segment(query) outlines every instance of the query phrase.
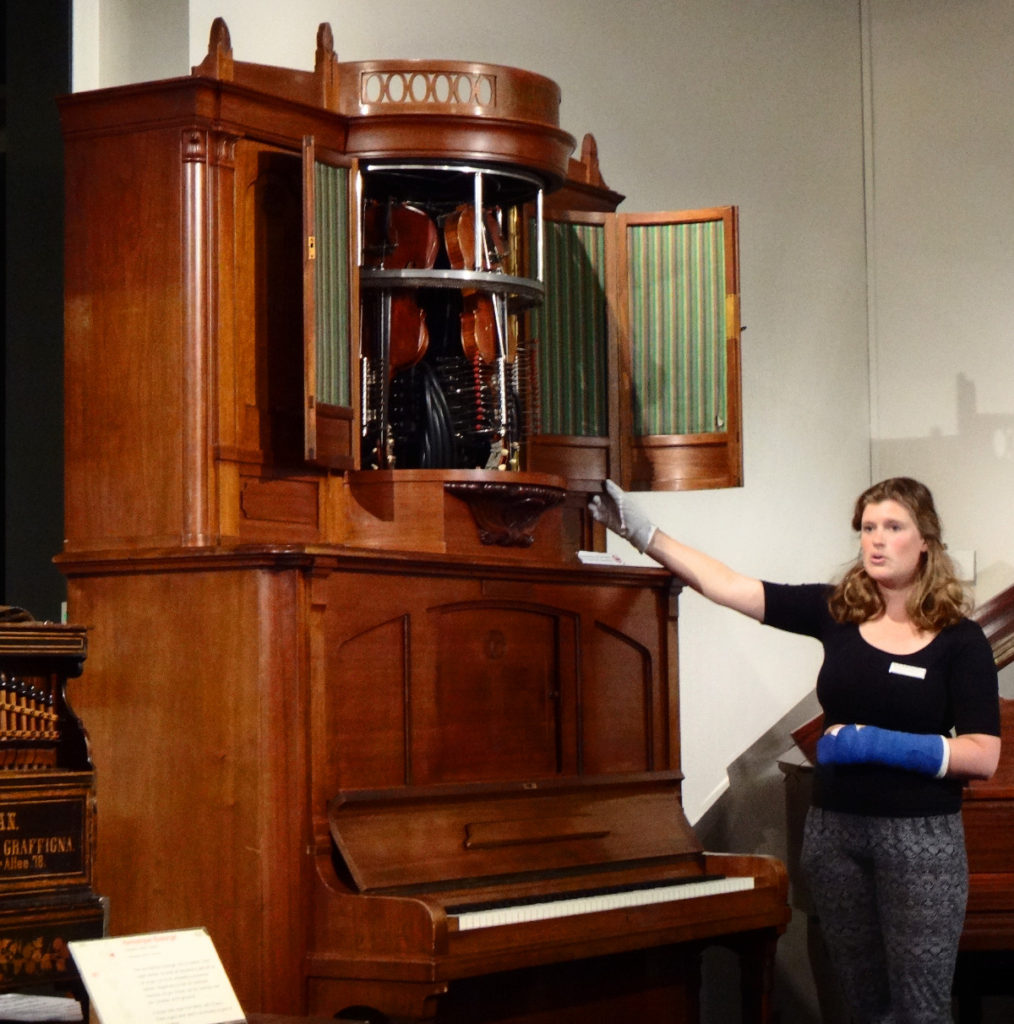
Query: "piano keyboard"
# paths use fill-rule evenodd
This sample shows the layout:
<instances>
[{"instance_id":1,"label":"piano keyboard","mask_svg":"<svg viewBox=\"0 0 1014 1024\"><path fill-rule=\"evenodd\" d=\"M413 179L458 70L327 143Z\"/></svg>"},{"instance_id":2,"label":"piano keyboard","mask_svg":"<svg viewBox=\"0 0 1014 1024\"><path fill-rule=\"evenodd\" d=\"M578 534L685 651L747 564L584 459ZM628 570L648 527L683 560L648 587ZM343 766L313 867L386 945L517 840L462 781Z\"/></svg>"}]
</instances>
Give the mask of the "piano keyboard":
<instances>
[{"instance_id":1,"label":"piano keyboard","mask_svg":"<svg viewBox=\"0 0 1014 1024\"><path fill-rule=\"evenodd\" d=\"M604 911L613 909L635 907L687 899L725 894L754 888L754 878L750 876L712 876L678 881L669 880L642 886L625 886L606 891L566 893L536 902L526 902L521 899L501 902L494 906L481 906L471 910L468 905L447 908L448 916L456 919L458 931L502 926Z\"/></svg>"}]
</instances>

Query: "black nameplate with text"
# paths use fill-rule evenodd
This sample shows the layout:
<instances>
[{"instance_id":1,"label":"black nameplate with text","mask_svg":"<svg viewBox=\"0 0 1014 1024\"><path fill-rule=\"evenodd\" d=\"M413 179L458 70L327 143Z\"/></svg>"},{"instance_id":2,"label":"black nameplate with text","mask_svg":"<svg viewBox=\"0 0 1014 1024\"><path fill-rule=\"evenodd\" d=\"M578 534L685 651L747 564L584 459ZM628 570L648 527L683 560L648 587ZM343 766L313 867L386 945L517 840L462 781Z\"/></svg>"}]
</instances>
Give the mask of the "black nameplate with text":
<instances>
[{"instance_id":1,"label":"black nameplate with text","mask_svg":"<svg viewBox=\"0 0 1014 1024\"><path fill-rule=\"evenodd\" d=\"M62 781L40 775L37 782L21 778L18 786L5 785L0 788L0 895L38 891L88 884L91 859L91 824L89 810L92 797L89 775ZM13 781L8 774L6 781Z\"/></svg>"}]
</instances>

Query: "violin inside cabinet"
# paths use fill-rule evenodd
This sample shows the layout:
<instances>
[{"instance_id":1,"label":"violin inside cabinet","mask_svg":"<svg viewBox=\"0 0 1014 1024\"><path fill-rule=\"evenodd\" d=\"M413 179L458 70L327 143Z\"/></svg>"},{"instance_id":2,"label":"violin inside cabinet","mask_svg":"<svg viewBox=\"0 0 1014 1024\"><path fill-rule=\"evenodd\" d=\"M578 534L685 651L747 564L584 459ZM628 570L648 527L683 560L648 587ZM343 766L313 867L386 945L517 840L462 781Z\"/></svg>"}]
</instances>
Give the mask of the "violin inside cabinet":
<instances>
[{"instance_id":1,"label":"violin inside cabinet","mask_svg":"<svg viewBox=\"0 0 1014 1024\"><path fill-rule=\"evenodd\" d=\"M644 214L616 214L611 192L595 209L570 209L572 186L543 200L544 180L523 169L482 163L390 160L356 163L347 159L317 180L321 208L335 212L316 221L317 250L329 245L330 278L318 277L318 341L306 351L307 379L319 383L315 402L307 403L307 461L339 470L520 470L562 477L574 492L595 493L608 476L635 490L739 486L742 478L739 360L738 220L736 207ZM337 372L329 398L319 386Z\"/></svg>"},{"instance_id":2,"label":"violin inside cabinet","mask_svg":"<svg viewBox=\"0 0 1014 1024\"><path fill-rule=\"evenodd\" d=\"M521 329L522 311L542 301L541 228L536 228L532 240L522 238L522 207L541 204L541 181L526 171L460 164L367 164L360 169L358 253L361 327L362 467L376 469L520 469L525 443L538 416L537 387L532 377L530 347Z\"/></svg>"}]
</instances>

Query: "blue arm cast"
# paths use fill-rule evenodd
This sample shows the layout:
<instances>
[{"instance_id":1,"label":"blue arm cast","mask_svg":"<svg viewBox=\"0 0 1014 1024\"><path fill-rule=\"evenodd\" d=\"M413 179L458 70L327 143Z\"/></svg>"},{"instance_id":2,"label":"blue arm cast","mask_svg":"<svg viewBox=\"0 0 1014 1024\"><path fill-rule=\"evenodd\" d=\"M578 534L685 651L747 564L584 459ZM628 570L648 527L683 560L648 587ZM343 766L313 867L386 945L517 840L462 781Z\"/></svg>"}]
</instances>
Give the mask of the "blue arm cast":
<instances>
[{"instance_id":1,"label":"blue arm cast","mask_svg":"<svg viewBox=\"0 0 1014 1024\"><path fill-rule=\"evenodd\" d=\"M936 777L940 776L945 763L946 740L942 735L908 733L869 726L846 725L835 734L826 734L818 741L817 758L819 764L848 764L875 763L895 767Z\"/></svg>"}]
</instances>

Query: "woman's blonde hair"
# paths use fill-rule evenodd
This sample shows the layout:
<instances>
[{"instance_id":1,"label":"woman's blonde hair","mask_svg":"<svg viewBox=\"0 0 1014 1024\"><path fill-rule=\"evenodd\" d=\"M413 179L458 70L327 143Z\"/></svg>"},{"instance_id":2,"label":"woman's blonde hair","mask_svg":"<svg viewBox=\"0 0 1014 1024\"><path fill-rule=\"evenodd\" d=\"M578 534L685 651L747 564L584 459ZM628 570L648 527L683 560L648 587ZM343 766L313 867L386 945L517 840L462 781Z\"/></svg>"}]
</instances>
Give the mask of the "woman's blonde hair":
<instances>
[{"instance_id":1,"label":"woman's blonde hair","mask_svg":"<svg viewBox=\"0 0 1014 1024\"><path fill-rule=\"evenodd\" d=\"M857 498L852 519L853 530L860 531L865 506L893 499L907 509L927 547L921 558L917 581L908 599L908 613L913 623L922 630L937 631L958 621L971 610L971 599L958 578L952 561L942 540L941 524L929 489L918 481L904 476L885 480L870 487ZM865 571L860 557L835 587L829 599L829 608L836 621L862 623L881 614L885 606L878 587Z\"/></svg>"}]
</instances>

